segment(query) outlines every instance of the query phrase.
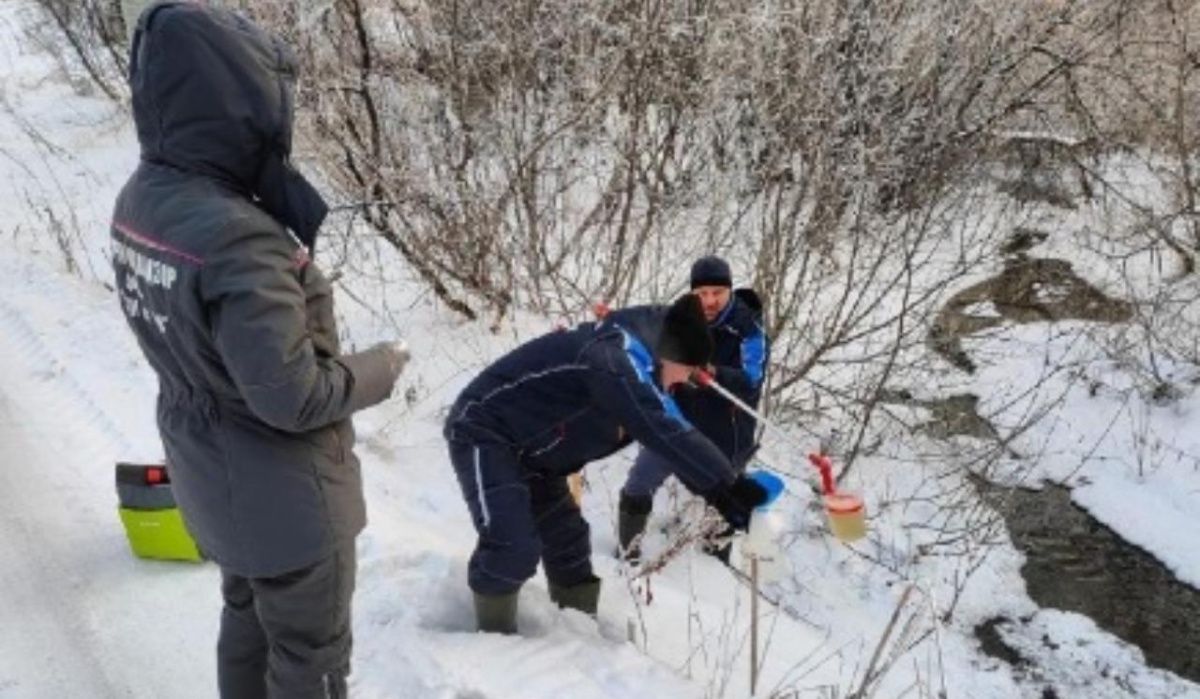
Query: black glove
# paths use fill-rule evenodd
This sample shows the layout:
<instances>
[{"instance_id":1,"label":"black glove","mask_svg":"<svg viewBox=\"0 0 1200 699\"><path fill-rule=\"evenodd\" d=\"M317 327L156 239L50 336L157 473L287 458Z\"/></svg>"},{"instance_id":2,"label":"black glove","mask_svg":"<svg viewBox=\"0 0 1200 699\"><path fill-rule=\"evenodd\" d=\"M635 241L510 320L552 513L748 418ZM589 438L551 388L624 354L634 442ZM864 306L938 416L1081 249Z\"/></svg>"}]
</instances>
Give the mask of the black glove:
<instances>
[{"instance_id":1,"label":"black glove","mask_svg":"<svg viewBox=\"0 0 1200 699\"><path fill-rule=\"evenodd\" d=\"M752 479L739 475L732 484L717 489L705 495L705 500L716 509L733 528L744 531L748 530L751 512L767 501L768 493L765 488Z\"/></svg>"}]
</instances>

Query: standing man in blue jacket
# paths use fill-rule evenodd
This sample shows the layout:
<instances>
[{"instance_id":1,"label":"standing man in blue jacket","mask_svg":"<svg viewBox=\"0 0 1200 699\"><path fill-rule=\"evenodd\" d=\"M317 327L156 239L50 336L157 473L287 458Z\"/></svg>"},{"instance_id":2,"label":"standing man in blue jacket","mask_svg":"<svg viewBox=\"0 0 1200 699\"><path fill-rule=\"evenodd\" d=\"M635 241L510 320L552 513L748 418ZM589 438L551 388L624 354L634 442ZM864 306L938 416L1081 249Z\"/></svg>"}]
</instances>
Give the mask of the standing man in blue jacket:
<instances>
[{"instance_id":1,"label":"standing man in blue jacket","mask_svg":"<svg viewBox=\"0 0 1200 699\"><path fill-rule=\"evenodd\" d=\"M731 269L727 262L715 255L698 259L691 268L690 285L693 293L700 301L714 344L713 356L707 370L719 384L754 408L760 401L768 355L768 344L762 325L761 302L751 289L733 290ZM737 472L741 473L756 449L754 419L712 390L688 386L677 393L676 400L685 418L714 443L730 461ZM636 541L643 532L652 509L654 494L672 472L673 455L658 451L651 445L643 445L619 496L618 535L622 553L631 562L641 557ZM729 548L725 546L713 552L727 562Z\"/></svg>"},{"instance_id":2,"label":"standing man in blue jacket","mask_svg":"<svg viewBox=\"0 0 1200 699\"><path fill-rule=\"evenodd\" d=\"M686 419L670 393L711 362L712 344L699 296L687 294L670 306L645 306L614 311L600 321L548 334L522 345L488 367L463 390L451 410L444 429L452 462L479 538L467 571L480 630L515 634L518 591L543 563L552 599L560 605L595 614L601 583L591 570L589 528L567 487L567 476L635 441L670 457L669 468L689 490L704 497L735 528L746 529L751 511L766 500L766 492L756 482L739 475L726 455Z\"/></svg>"}]
</instances>

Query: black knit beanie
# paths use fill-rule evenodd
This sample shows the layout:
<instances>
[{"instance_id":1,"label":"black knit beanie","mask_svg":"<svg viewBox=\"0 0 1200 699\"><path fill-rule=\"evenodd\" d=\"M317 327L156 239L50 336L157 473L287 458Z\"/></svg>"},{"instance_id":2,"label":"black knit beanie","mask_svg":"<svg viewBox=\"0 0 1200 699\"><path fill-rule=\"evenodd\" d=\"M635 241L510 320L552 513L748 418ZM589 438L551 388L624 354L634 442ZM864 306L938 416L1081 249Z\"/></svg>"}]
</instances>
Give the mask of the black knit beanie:
<instances>
[{"instance_id":1,"label":"black knit beanie","mask_svg":"<svg viewBox=\"0 0 1200 699\"><path fill-rule=\"evenodd\" d=\"M692 266L690 278L690 287L694 289L701 286L715 286L732 287L732 276L729 264L721 258L716 256L708 256L698 259Z\"/></svg>"},{"instance_id":2,"label":"black knit beanie","mask_svg":"<svg viewBox=\"0 0 1200 699\"><path fill-rule=\"evenodd\" d=\"M655 350L658 358L672 361L691 366L704 366L709 363L713 350L713 344L700 300L693 294L685 294L676 300L667 311Z\"/></svg>"}]
</instances>

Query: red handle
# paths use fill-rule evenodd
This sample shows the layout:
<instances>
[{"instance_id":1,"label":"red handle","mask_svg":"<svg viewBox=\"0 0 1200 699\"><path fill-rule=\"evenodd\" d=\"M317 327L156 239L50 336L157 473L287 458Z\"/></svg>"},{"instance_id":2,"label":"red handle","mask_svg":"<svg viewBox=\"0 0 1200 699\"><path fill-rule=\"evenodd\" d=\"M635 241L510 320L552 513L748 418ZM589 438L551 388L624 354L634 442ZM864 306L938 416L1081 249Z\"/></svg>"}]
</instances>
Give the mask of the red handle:
<instances>
[{"instance_id":1,"label":"red handle","mask_svg":"<svg viewBox=\"0 0 1200 699\"><path fill-rule=\"evenodd\" d=\"M708 387L713 383L714 379L713 375L703 370L697 370L693 372L692 377L696 383L703 387Z\"/></svg>"},{"instance_id":2,"label":"red handle","mask_svg":"<svg viewBox=\"0 0 1200 699\"><path fill-rule=\"evenodd\" d=\"M827 495L832 495L835 491L835 487L832 472L832 461L828 456L818 453L810 453L808 457L810 462L820 471L823 493Z\"/></svg>"}]
</instances>

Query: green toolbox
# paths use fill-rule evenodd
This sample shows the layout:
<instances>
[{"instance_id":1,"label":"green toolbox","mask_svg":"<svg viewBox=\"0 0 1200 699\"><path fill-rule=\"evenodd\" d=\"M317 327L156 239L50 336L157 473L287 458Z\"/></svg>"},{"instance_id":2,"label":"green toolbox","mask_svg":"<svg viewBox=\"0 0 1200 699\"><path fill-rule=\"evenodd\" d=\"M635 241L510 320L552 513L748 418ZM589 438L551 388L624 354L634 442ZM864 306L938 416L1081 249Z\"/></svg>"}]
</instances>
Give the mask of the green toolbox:
<instances>
[{"instance_id":1,"label":"green toolbox","mask_svg":"<svg viewBox=\"0 0 1200 699\"><path fill-rule=\"evenodd\" d=\"M140 464L118 463L116 467L116 482L119 504L119 513L133 552L141 558L166 560L201 561L203 557L186 528L171 491L167 467L162 464Z\"/></svg>"}]
</instances>

